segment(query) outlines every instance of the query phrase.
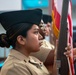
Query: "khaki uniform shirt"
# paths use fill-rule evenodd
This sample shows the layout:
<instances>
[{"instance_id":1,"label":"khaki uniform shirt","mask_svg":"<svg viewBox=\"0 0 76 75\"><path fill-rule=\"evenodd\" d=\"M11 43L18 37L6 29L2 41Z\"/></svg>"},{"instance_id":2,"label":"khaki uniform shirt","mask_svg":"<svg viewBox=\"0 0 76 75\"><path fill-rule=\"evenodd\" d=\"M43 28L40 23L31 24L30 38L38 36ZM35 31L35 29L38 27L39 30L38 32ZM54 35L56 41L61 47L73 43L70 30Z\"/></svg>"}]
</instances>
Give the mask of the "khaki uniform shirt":
<instances>
[{"instance_id":1,"label":"khaki uniform shirt","mask_svg":"<svg viewBox=\"0 0 76 75\"><path fill-rule=\"evenodd\" d=\"M31 55L39 59L40 61L45 62L46 59L50 51L55 49L54 45L51 44L51 43L44 39L43 42L42 46L41 46L39 51L34 53L31 53Z\"/></svg>"},{"instance_id":2,"label":"khaki uniform shirt","mask_svg":"<svg viewBox=\"0 0 76 75\"><path fill-rule=\"evenodd\" d=\"M42 62L41 62L36 58L31 56L27 57L21 53L15 50L11 50L9 55L4 64L4 65L1 70L1 75L50 75L48 71L45 67Z\"/></svg>"}]
</instances>

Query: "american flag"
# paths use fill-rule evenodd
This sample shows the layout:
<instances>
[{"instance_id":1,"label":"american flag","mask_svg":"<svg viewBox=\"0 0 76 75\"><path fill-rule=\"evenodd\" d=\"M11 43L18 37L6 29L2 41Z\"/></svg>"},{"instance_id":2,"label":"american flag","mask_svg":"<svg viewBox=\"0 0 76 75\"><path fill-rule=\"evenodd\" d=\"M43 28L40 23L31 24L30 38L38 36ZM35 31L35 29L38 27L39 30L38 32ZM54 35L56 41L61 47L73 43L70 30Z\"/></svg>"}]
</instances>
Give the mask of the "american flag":
<instances>
[{"instance_id":1,"label":"american flag","mask_svg":"<svg viewBox=\"0 0 76 75\"><path fill-rule=\"evenodd\" d=\"M72 17L72 4L71 0L69 0L69 4L68 15L67 20L68 24L67 28L68 27L67 42L67 44L71 43L70 44L73 49L73 28ZM74 75L74 65L73 60L74 62L73 57L73 50L72 48L71 51L71 56L69 57L68 58L69 69L70 75Z\"/></svg>"},{"instance_id":2,"label":"american flag","mask_svg":"<svg viewBox=\"0 0 76 75\"><path fill-rule=\"evenodd\" d=\"M61 14L62 12L61 13L62 9L63 0L52 0L52 11L53 25L53 30L56 37L58 38L59 35L60 23ZM69 0L69 4L68 13L67 21L68 25L67 24L68 29L67 38L67 44L70 43L70 44L73 49L73 40L72 42L73 38L73 29L72 16L72 4L71 0ZM72 52L70 57L66 58L68 59L69 69L69 73L67 74L72 75L74 75L74 70L73 57L73 50L70 51ZM66 10L65 9L65 11L66 11Z\"/></svg>"}]
</instances>

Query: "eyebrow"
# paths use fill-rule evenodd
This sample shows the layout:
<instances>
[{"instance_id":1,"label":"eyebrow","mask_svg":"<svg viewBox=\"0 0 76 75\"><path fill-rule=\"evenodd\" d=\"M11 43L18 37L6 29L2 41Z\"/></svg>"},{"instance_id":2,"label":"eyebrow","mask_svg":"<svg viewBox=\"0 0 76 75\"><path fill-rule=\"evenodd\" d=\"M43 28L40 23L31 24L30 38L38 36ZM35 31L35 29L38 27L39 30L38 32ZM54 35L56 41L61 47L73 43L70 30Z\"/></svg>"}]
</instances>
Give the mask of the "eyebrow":
<instances>
[{"instance_id":1,"label":"eyebrow","mask_svg":"<svg viewBox=\"0 0 76 75\"><path fill-rule=\"evenodd\" d=\"M34 28L34 30L39 30L39 28Z\"/></svg>"}]
</instances>

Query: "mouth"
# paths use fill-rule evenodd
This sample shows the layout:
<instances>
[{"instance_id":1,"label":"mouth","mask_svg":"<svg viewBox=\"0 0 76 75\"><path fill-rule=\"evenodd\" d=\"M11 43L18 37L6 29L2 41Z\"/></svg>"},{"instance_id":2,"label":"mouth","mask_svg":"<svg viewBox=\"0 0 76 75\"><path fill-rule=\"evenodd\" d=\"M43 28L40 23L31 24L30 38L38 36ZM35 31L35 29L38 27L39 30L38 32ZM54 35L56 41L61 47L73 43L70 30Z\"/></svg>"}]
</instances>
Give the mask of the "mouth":
<instances>
[{"instance_id":1,"label":"mouth","mask_svg":"<svg viewBox=\"0 0 76 75\"><path fill-rule=\"evenodd\" d=\"M39 46L41 46L43 43L41 39L39 42Z\"/></svg>"}]
</instances>

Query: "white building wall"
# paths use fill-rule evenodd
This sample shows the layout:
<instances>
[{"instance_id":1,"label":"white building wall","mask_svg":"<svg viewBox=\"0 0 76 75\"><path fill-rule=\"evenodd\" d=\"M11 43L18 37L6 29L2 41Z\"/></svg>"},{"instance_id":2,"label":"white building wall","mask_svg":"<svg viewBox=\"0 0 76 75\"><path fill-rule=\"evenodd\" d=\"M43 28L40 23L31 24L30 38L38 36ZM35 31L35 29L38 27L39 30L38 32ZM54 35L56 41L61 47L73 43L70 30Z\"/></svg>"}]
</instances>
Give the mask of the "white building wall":
<instances>
[{"instance_id":1,"label":"white building wall","mask_svg":"<svg viewBox=\"0 0 76 75\"><path fill-rule=\"evenodd\" d=\"M0 11L11 10L20 10L21 8L21 0L0 0Z\"/></svg>"}]
</instances>

